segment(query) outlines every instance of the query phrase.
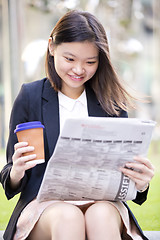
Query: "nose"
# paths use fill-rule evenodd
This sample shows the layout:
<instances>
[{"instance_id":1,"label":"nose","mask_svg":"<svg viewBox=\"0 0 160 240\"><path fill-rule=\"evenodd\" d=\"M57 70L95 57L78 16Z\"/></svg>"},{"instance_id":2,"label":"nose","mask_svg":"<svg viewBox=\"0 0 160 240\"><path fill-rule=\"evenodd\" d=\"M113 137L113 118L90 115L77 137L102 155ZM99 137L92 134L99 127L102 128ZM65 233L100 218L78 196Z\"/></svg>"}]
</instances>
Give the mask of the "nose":
<instances>
[{"instance_id":1,"label":"nose","mask_svg":"<svg viewBox=\"0 0 160 240\"><path fill-rule=\"evenodd\" d=\"M72 70L75 74L80 75L84 73L85 71L85 70L82 64L78 64L74 65L74 66Z\"/></svg>"}]
</instances>

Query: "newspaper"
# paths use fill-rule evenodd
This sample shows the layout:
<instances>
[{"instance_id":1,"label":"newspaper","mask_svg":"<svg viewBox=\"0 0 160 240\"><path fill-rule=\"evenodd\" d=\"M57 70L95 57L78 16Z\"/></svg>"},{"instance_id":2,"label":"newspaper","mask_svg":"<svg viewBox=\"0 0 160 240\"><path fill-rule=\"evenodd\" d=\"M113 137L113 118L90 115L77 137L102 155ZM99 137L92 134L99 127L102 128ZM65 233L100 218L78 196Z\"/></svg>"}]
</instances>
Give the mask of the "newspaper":
<instances>
[{"instance_id":1,"label":"newspaper","mask_svg":"<svg viewBox=\"0 0 160 240\"><path fill-rule=\"evenodd\" d=\"M72 201L101 200L124 201L135 199L137 192L134 182L120 172L119 167L124 167L127 162L132 162L135 155L147 155L148 148L151 140L152 132L156 122L149 120L142 120L134 118L115 118L93 117L87 117L89 118L75 119L67 119L65 123L56 145L55 150L48 163L37 198L39 202L51 200L67 200Z\"/></svg>"}]
</instances>

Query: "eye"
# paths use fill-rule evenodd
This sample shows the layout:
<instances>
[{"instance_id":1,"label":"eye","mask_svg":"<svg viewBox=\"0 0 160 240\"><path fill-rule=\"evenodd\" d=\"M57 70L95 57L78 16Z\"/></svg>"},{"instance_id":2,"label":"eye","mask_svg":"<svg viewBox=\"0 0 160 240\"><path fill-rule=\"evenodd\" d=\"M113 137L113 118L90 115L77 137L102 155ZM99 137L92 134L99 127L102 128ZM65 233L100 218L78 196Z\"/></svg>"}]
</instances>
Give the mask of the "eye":
<instances>
[{"instance_id":1,"label":"eye","mask_svg":"<svg viewBox=\"0 0 160 240\"><path fill-rule=\"evenodd\" d=\"M74 61L74 59L73 58L65 57L66 60L70 62Z\"/></svg>"},{"instance_id":2,"label":"eye","mask_svg":"<svg viewBox=\"0 0 160 240\"><path fill-rule=\"evenodd\" d=\"M96 63L96 61L88 61L87 63L90 65L92 65Z\"/></svg>"}]
</instances>

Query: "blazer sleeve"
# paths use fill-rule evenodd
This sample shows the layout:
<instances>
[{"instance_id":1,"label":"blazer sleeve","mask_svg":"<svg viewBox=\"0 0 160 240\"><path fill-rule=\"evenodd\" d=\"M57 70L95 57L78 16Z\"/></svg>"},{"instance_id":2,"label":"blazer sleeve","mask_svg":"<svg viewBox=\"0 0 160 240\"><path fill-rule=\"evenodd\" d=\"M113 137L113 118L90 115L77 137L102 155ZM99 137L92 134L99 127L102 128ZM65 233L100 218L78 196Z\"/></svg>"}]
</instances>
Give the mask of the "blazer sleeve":
<instances>
[{"instance_id":1,"label":"blazer sleeve","mask_svg":"<svg viewBox=\"0 0 160 240\"><path fill-rule=\"evenodd\" d=\"M32 109L34 104L33 103L33 99L38 98L36 99L41 99L40 96L42 91L43 81L38 81L31 84L23 84L19 93L13 105L13 106L10 119L9 130L9 136L7 146L7 163L4 167L1 172L1 182L5 191L5 193L8 199L12 198L13 197L18 193L22 191L26 184L31 173L30 169L26 171L25 175L22 180L20 185L19 188L14 191L10 187L10 172L13 164L12 159L12 158L14 151L14 146L17 141L18 141L15 133L14 132L15 129L17 124L25 122L37 120L37 119L40 114L38 109L40 109L40 100L38 100L39 102L34 101L36 105L36 108ZM35 96L35 91L36 93L37 96Z\"/></svg>"},{"instance_id":2,"label":"blazer sleeve","mask_svg":"<svg viewBox=\"0 0 160 240\"><path fill-rule=\"evenodd\" d=\"M29 103L29 99L28 94L26 90L25 85L23 85L13 105L13 106L10 119L9 130L9 136L7 146L7 163L4 167L1 172L1 182L5 191L5 193L8 199L14 197L17 193L21 192L24 187L26 183L28 178L27 173L26 173L21 182L21 184L18 189L14 190L10 188L10 172L13 164L12 159L12 158L14 151L14 146L16 142L17 144L17 138L15 133L14 132L14 128L15 130L17 124L25 122L29 120L29 110L30 108Z\"/></svg>"},{"instance_id":3,"label":"blazer sleeve","mask_svg":"<svg viewBox=\"0 0 160 240\"><path fill-rule=\"evenodd\" d=\"M149 186L145 191L141 193L137 191L137 193L136 198L132 201L135 202L137 204L141 205L142 204L147 200L147 196L149 188Z\"/></svg>"}]
</instances>

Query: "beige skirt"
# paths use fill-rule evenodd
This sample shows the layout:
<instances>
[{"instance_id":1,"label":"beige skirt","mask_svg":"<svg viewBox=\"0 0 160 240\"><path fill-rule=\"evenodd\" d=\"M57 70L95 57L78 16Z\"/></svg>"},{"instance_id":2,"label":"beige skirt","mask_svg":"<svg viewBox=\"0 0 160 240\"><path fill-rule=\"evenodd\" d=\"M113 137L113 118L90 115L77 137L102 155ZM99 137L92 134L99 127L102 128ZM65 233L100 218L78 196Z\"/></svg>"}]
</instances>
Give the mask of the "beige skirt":
<instances>
[{"instance_id":1,"label":"beige skirt","mask_svg":"<svg viewBox=\"0 0 160 240\"><path fill-rule=\"evenodd\" d=\"M39 203L36 199L35 199L26 206L22 212L19 218L17 223L16 230L13 240L25 240L29 235L32 230L39 219L41 215L45 209L53 204L59 201L48 201ZM116 207L116 208L119 212L123 221L125 228L124 239L122 236L122 239L128 240L132 239L133 240L142 240L142 238L134 222L130 220L128 212L128 210L124 205L122 202L114 202L106 201L108 202ZM81 206L90 202L88 202L75 201L69 202L71 201L67 201L65 202L79 206ZM94 201L89 201L91 202L89 203L94 203Z\"/></svg>"}]
</instances>

